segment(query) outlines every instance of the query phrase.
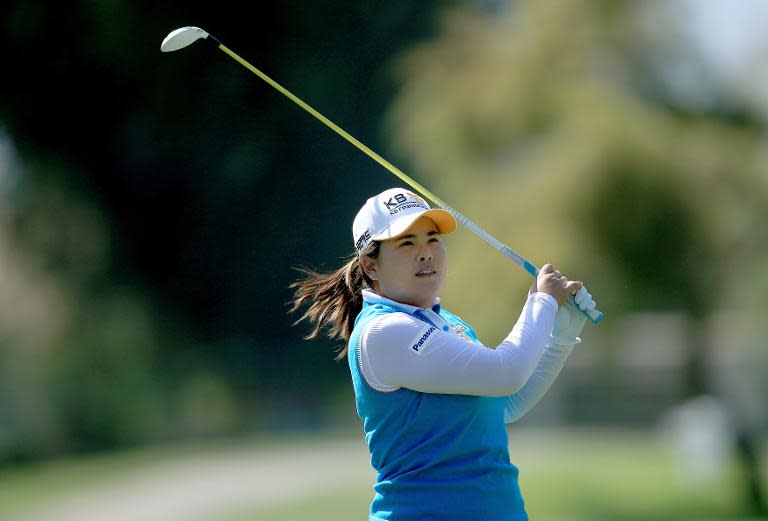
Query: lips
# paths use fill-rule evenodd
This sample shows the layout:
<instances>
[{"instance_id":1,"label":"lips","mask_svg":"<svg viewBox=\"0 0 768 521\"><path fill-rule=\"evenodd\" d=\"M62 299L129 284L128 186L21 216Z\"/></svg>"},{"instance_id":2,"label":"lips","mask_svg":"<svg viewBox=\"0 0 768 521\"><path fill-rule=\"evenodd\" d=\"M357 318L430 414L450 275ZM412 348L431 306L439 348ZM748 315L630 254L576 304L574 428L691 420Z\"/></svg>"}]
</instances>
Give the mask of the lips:
<instances>
[{"instance_id":1,"label":"lips","mask_svg":"<svg viewBox=\"0 0 768 521\"><path fill-rule=\"evenodd\" d=\"M422 270L416 273L415 276L420 278L424 278L429 277L436 275L436 270L432 269L425 269L427 270Z\"/></svg>"}]
</instances>

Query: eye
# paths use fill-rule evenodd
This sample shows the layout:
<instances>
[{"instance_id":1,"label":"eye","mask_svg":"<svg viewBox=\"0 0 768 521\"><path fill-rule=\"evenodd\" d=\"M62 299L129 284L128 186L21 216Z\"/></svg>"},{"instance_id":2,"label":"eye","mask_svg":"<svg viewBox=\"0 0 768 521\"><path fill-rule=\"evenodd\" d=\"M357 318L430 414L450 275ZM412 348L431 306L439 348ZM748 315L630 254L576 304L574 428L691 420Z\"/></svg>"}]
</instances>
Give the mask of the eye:
<instances>
[{"instance_id":1,"label":"eye","mask_svg":"<svg viewBox=\"0 0 768 521\"><path fill-rule=\"evenodd\" d=\"M429 242L439 242L439 239L436 237L432 237Z\"/></svg>"},{"instance_id":2,"label":"eye","mask_svg":"<svg viewBox=\"0 0 768 521\"><path fill-rule=\"evenodd\" d=\"M408 239L400 244L400 247L404 246L411 245L414 243Z\"/></svg>"}]
</instances>

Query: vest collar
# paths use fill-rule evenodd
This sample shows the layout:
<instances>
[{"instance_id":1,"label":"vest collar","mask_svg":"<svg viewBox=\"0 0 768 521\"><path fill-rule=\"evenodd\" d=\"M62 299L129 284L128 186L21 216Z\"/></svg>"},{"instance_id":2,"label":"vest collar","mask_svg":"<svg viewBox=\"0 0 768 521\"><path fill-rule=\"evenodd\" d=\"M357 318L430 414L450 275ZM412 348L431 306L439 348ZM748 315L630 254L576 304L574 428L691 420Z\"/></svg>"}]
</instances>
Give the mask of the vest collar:
<instances>
[{"instance_id":1,"label":"vest collar","mask_svg":"<svg viewBox=\"0 0 768 521\"><path fill-rule=\"evenodd\" d=\"M398 302L375 293L369 290L363 289L362 292L363 301L371 305L376 304L384 304L391 307L402 310L412 315L419 311L424 311L428 309L438 314L440 310L440 298L436 296L433 306L430 308L422 308Z\"/></svg>"}]
</instances>

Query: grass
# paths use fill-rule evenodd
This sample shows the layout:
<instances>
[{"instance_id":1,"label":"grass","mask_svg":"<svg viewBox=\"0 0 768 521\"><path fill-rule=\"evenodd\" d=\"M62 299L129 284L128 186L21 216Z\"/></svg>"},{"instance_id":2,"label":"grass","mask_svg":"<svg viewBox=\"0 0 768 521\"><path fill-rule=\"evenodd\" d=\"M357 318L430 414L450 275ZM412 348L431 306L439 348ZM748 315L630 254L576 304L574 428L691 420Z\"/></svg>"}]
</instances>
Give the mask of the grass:
<instances>
[{"instance_id":1,"label":"grass","mask_svg":"<svg viewBox=\"0 0 768 521\"><path fill-rule=\"evenodd\" d=\"M38 507L83 494L118 486L135 476L140 476L153 469L161 469L165 466L185 462L200 456L223 455L229 452L248 451L269 446L268 450L287 451L291 447L308 441L305 435L290 434L285 436L261 436L243 440L177 444L170 446L158 446L117 452L56 459L25 465L0 468L0 521L9 519L31 507Z\"/></svg>"},{"instance_id":2,"label":"grass","mask_svg":"<svg viewBox=\"0 0 768 521\"><path fill-rule=\"evenodd\" d=\"M301 500L281 507L265 509L254 508L245 510L231 515L227 515L212 521L284 521L311 520L315 521L330 520L339 521L354 520L359 521L368 519L368 512L373 493L372 484L357 484L351 485L346 488L335 488L325 493L308 496Z\"/></svg>"},{"instance_id":3,"label":"grass","mask_svg":"<svg viewBox=\"0 0 768 521\"><path fill-rule=\"evenodd\" d=\"M538 453L521 458L521 485L531 518L554 521L599 520L624 521L693 519L697 520L742 519L736 512L738 503L732 469L727 469L718 480L692 487L686 484L686 479L677 468L672 456L651 437L629 433L615 433L598 435L583 435L564 444L560 439L542 439ZM551 449L544 448L551 443Z\"/></svg>"},{"instance_id":4,"label":"grass","mask_svg":"<svg viewBox=\"0 0 768 521\"><path fill-rule=\"evenodd\" d=\"M534 521L745 521L751 518L742 514L742 493L735 468L729 467L710 482L694 482L681 474L671 453L653 436L646 433L614 431L534 431L519 429L512 431L510 442L511 457L521 470L520 482L529 515ZM156 448L57 461L0 471L0 519L9 519L33 505L52 503L96 490L109 490L127 478L199 457L246 451L276 457L278 462L295 454L294 447L318 447L314 454L321 454L324 442L331 438L314 434L275 439L261 438L228 443ZM327 486L309 493L294 495L289 501L275 502L269 507L245 503L235 511L221 512L204 521L284 521L302 519L345 521L365 519L372 494L372 482L364 474L339 471L332 460L320 466L306 465L306 472L324 472L327 476ZM364 453L353 452L346 461L365 469L369 465ZM359 433L345 433L341 443L360 444ZM301 462L293 462L297 468L304 468Z\"/></svg>"},{"instance_id":5,"label":"grass","mask_svg":"<svg viewBox=\"0 0 768 521\"><path fill-rule=\"evenodd\" d=\"M63 497L100 486L107 486L119 478L142 467L143 463L142 459L122 453L116 454L82 457L75 459L63 459L0 470L0 519L9 519L15 514L31 505L39 505L51 502Z\"/></svg>"},{"instance_id":6,"label":"grass","mask_svg":"<svg viewBox=\"0 0 768 521\"><path fill-rule=\"evenodd\" d=\"M512 457L521 470L520 482L530 519L540 521L727 521L745 521L753 518L741 513L740 492L734 468L729 468L718 478L711 482L694 486L681 475L671 454L648 434L625 432L572 432L561 434L511 436ZM284 521L304 519L346 521L365 519L372 495L371 483L359 484L336 488L277 508L263 509L255 508L209 521Z\"/></svg>"}]
</instances>

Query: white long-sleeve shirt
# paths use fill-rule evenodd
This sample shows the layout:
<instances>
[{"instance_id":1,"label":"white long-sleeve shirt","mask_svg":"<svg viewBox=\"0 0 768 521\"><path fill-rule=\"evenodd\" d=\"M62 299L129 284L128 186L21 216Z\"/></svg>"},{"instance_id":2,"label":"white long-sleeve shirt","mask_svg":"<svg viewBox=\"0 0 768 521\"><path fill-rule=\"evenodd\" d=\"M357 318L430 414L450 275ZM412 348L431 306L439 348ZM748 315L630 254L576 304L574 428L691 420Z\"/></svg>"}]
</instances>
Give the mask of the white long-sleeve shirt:
<instances>
[{"instance_id":1,"label":"white long-sleeve shirt","mask_svg":"<svg viewBox=\"0 0 768 521\"><path fill-rule=\"evenodd\" d=\"M504 421L511 422L520 418L541 399L561 370L573 347L558 345L548 342L558 307L554 297L544 293L534 293L529 295L517 322L505 339L494 350L480 346L453 330L441 316L430 308L421 308L395 303L398 308L408 311L387 314L372 320L362 335L360 341L360 362L363 376L372 387L384 392L393 391L401 387L428 393L461 394L484 396L508 396ZM363 298L369 303L393 301L372 292L363 291ZM422 316L438 328L416 317Z\"/></svg>"}]
</instances>

